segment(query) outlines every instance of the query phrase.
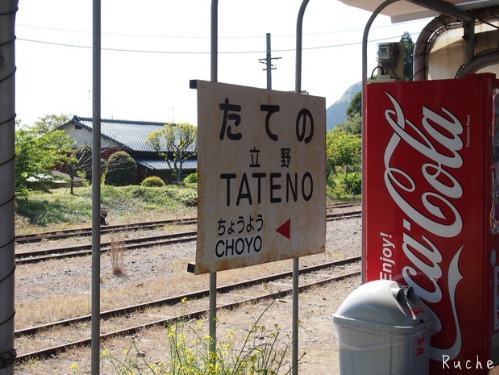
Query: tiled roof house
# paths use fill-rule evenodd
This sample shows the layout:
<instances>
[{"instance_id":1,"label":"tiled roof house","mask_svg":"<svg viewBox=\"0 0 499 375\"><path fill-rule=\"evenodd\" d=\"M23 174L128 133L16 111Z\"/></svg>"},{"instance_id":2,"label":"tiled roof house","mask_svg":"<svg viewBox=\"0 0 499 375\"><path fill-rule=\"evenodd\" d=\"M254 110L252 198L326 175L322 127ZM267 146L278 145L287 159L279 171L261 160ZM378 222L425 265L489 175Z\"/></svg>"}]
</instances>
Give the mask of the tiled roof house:
<instances>
[{"instance_id":1,"label":"tiled roof house","mask_svg":"<svg viewBox=\"0 0 499 375\"><path fill-rule=\"evenodd\" d=\"M151 132L161 129L165 124L161 122L153 122L107 119L101 119L101 143L102 155L106 159L113 153L117 151L125 151L131 155L137 163L138 175L139 181L148 176L159 176L166 181L172 180L172 172L165 159L156 152L150 145L146 143L146 139ZM60 126L59 129L63 130L75 140L77 146L92 145L92 118L74 116L70 121ZM183 167L184 173L187 174L194 172L197 168L197 159L184 161Z\"/></svg>"}]
</instances>

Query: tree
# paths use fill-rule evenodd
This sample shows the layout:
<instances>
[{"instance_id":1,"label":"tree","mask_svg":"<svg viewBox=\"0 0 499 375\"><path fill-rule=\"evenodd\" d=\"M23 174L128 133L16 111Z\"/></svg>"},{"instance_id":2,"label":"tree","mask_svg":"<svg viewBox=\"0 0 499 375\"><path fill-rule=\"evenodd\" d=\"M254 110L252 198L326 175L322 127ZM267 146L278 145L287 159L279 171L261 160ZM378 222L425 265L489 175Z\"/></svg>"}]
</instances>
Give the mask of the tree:
<instances>
[{"instance_id":1,"label":"tree","mask_svg":"<svg viewBox=\"0 0 499 375\"><path fill-rule=\"evenodd\" d=\"M137 166L135 161L127 152L123 151L117 151L111 155L108 159L107 164L107 171L105 177L105 182L107 185L118 186L125 186L135 184L137 179Z\"/></svg>"},{"instance_id":2,"label":"tree","mask_svg":"<svg viewBox=\"0 0 499 375\"><path fill-rule=\"evenodd\" d=\"M413 71L414 49L414 44L410 35L408 32L404 32L402 36L400 41L404 43L404 77L406 81L412 81L413 77Z\"/></svg>"},{"instance_id":3,"label":"tree","mask_svg":"<svg viewBox=\"0 0 499 375\"><path fill-rule=\"evenodd\" d=\"M326 133L326 179L329 179L330 175L336 173L336 167L334 159L334 155L333 155L335 147L334 144L334 135L332 130Z\"/></svg>"},{"instance_id":4,"label":"tree","mask_svg":"<svg viewBox=\"0 0 499 375\"><path fill-rule=\"evenodd\" d=\"M196 156L198 143L197 137L198 133L197 127L187 123L176 124L170 123L164 125L161 129L150 133L146 141L154 150L164 157L171 170L173 170L178 184L182 183L183 163L188 159ZM170 154L173 158L173 160L170 159Z\"/></svg>"},{"instance_id":5,"label":"tree","mask_svg":"<svg viewBox=\"0 0 499 375\"><path fill-rule=\"evenodd\" d=\"M16 131L15 136L16 163L15 174L15 180L16 192L20 195L28 195L28 178L35 177L41 182L48 182L53 180L52 170L57 166L69 163L71 160L71 150L75 143L71 138L62 131L58 130L41 133L36 128L30 129L20 129Z\"/></svg>"},{"instance_id":6,"label":"tree","mask_svg":"<svg viewBox=\"0 0 499 375\"><path fill-rule=\"evenodd\" d=\"M346 111L347 118L351 118L357 114L361 117L362 107L362 91L360 91L356 94L355 94L350 103Z\"/></svg>"},{"instance_id":7,"label":"tree","mask_svg":"<svg viewBox=\"0 0 499 375\"><path fill-rule=\"evenodd\" d=\"M41 133L46 133L50 131L56 130L59 126L65 124L71 119L71 115L62 114L58 115L53 114L49 115L46 115L40 118L34 124L33 128L38 130Z\"/></svg>"},{"instance_id":8,"label":"tree","mask_svg":"<svg viewBox=\"0 0 499 375\"><path fill-rule=\"evenodd\" d=\"M61 167L61 171L67 173L70 179L70 194L74 196L74 181L77 176L84 173L85 178L89 179L89 174L91 173L92 163L92 150L90 146L84 145L73 149L71 153L71 158Z\"/></svg>"},{"instance_id":9,"label":"tree","mask_svg":"<svg viewBox=\"0 0 499 375\"><path fill-rule=\"evenodd\" d=\"M355 194L359 194L361 189L360 186L361 159L361 138L360 134L355 134L349 133L341 129L336 128L328 132L326 138L326 155L327 159L326 164L328 178L331 173L339 175L340 172L344 172L342 178L345 184L345 190L350 193Z\"/></svg>"},{"instance_id":10,"label":"tree","mask_svg":"<svg viewBox=\"0 0 499 375\"><path fill-rule=\"evenodd\" d=\"M362 132L362 118L360 114L361 113L356 113L349 117L348 117L346 121L344 123L337 126L336 129L345 131L346 132L352 134L359 134L359 136Z\"/></svg>"}]
</instances>

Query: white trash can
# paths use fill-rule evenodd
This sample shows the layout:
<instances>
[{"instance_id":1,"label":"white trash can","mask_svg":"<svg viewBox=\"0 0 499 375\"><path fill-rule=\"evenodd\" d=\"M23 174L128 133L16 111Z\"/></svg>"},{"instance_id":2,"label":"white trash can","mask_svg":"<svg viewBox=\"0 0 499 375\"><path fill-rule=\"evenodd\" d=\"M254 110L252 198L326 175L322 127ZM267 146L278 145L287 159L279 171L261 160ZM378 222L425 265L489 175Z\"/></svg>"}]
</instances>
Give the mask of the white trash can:
<instances>
[{"instance_id":1,"label":"white trash can","mask_svg":"<svg viewBox=\"0 0 499 375\"><path fill-rule=\"evenodd\" d=\"M389 375L424 375L429 373L429 360L430 340L435 322L435 318L431 312L415 294L413 288L403 286L394 281L384 280L379 280L363 284L348 296L333 316L333 320L339 344L340 375Z\"/></svg>"}]
</instances>

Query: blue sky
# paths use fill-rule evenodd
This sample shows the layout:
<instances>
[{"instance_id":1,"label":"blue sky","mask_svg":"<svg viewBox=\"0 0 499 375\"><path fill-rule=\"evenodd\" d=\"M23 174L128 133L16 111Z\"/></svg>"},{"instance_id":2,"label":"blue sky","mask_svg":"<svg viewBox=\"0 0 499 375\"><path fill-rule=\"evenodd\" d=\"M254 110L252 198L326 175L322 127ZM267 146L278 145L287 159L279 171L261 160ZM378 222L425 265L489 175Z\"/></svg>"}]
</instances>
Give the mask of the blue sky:
<instances>
[{"instance_id":1,"label":"blue sky","mask_svg":"<svg viewBox=\"0 0 499 375\"><path fill-rule=\"evenodd\" d=\"M196 92L188 88L190 79L210 80L210 0L146 0L142 1L120 0L103 0L102 5L102 118L197 123ZM16 22L16 116L25 124L30 124L46 114L64 114L92 116L92 2L88 0L22 0L19 5ZM258 59L265 58L266 33L271 33L272 57L279 57L272 72L273 90L293 91L295 86L296 22L301 0L219 0L219 32L218 81L227 83L264 88L266 84L266 73ZM327 106L334 103L350 85L361 79L361 42L363 30L370 13L347 6L337 0L310 0L304 18L302 88L314 95L326 97ZM411 32L414 41L427 20L392 24L388 17L378 17L373 26L369 40L369 70L375 66L376 46L379 42L398 41L404 31Z\"/></svg>"}]
</instances>

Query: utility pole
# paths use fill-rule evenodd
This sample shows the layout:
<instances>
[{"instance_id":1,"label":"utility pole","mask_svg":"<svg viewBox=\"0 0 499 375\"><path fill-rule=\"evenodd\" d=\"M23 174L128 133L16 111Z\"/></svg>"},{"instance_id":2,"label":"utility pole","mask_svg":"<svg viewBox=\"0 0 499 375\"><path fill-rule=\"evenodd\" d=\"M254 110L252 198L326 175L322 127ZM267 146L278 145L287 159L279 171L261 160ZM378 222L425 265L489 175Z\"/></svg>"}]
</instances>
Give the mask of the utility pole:
<instances>
[{"instance_id":1,"label":"utility pole","mask_svg":"<svg viewBox=\"0 0 499 375\"><path fill-rule=\"evenodd\" d=\"M272 60L279 59L281 59L281 57L272 58L271 55L271 35L270 33L266 33L266 58L264 59L259 59L259 63L266 64L266 68L262 69L267 71L267 89L272 89L272 80L271 71L276 69L276 67L272 64Z\"/></svg>"}]
</instances>

